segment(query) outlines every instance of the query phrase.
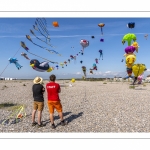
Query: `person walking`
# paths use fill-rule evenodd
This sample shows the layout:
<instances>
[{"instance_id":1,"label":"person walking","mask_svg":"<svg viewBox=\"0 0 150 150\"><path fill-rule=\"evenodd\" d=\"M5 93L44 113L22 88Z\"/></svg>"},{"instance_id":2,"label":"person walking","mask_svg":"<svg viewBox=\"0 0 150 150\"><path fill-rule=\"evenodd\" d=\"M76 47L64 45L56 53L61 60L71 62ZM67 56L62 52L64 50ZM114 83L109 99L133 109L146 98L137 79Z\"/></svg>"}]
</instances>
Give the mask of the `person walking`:
<instances>
[{"instance_id":1,"label":"person walking","mask_svg":"<svg viewBox=\"0 0 150 150\"><path fill-rule=\"evenodd\" d=\"M54 111L56 108L56 112L57 111L61 121L61 125L63 126L67 124L68 123L64 121L63 114L62 105L60 101L59 94L61 91L60 85L59 84L55 82L56 78L57 77L53 74L49 77L50 81L50 82L46 84L47 95L48 101L49 102L47 102L50 115L51 127L52 129L56 128L55 124L54 123Z\"/></svg>"},{"instance_id":2,"label":"person walking","mask_svg":"<svg viewBox=\"0 0 150 150\"><path fill-rule=\"evenodd\" d=\"M32 87L33 96L34 100L33 106L32 117L32 126L36 126L34 125L38 124L38 127L42 127L45 126L45 125L41 123L42 113L42 112L44 108L44 98L43 93L44 95L45 89L43 85L42 86L43 82L43 79L40 77L36 77L33 81L34 85ZM39 123L35 122L35 118L36 112L38 109L38 122Z\"/></svg>"}]
</instances>

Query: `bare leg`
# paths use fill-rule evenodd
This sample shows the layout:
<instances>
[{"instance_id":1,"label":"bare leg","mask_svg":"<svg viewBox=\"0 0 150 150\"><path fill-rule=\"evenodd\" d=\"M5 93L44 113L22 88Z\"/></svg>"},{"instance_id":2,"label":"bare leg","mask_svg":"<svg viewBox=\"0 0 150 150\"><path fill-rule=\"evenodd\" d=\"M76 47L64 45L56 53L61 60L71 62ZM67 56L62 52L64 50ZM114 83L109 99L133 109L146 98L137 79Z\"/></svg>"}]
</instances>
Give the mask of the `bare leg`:
<instances>
[{"instance_id":1,"label":"bare leg","mask_svg":"<svg viewBox=\"0 0 150 150\"><path fill-rule=\"evenodd\" d=\"M32 122L34 123L35 122L35 118L36 110L33 110L32 113Z\"/></svg>"},{"instance_id":2,"label":"bare leg","mask_svg":"<svg viewBox=\"0 0 150 150\"><path fill-rule=\"evenodd\" d=\"M50 118L51 124L54 124L54 120L53 113L51 114L50 112Z\"/></svg>"},{"instance_id":3,"label":"bare leg","mask_svg":"<svg viewBox=\"0 0 150 150\"><path fill-rule=\"evenodd\" d=\"M61 120L62 122L63 120L63 114L64 113L60 112L58 113Z\"/></svg>"},{"instance_id":4,"label":"bare leg","mask_svg":"<svg viewBox=\"0 0 150 150\"><path fill-rule=\"evenodd\" d=\"M38 111L38 123L40 126L41 123L42 111Z\"/></svg>"}]
</instances>

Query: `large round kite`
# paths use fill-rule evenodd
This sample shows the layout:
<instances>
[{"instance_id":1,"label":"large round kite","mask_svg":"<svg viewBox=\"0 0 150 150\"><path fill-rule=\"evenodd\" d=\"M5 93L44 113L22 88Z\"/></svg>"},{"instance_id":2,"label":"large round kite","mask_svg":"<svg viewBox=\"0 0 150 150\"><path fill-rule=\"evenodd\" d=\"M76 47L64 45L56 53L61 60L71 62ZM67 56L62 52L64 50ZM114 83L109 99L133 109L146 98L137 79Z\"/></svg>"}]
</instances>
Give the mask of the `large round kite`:
<instances>
[{"instance_id":1,"label":"large round kite","mask_svg":"<svg viewBox=\"0 0 150 150\"><path fill-rule=\"evenodd\" d=\"M89 45L89 41L85 40L86 39L82 39L81 38L80 43L83 49L82 52L84 52L84 48L88 47Z\"/></svg>"}]
</instances>

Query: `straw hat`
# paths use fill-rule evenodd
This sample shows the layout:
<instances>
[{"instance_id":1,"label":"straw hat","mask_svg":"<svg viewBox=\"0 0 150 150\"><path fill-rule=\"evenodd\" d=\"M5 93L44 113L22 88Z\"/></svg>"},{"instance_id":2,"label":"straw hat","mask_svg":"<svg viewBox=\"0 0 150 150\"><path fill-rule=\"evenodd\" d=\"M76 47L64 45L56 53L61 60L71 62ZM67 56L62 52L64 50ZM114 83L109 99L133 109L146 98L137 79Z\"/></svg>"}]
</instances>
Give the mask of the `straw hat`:
<instances>
[{"instance_id":1,"label":"straw hat","mask_svg":"<svg viewBox=\"0 0 150 150\"><path fill-rule=\"evenodd\" d=\"M43 79L40 77L36 77L33 81L34 84L42 84L43 83Z\"/></svg>"}]
</instances>

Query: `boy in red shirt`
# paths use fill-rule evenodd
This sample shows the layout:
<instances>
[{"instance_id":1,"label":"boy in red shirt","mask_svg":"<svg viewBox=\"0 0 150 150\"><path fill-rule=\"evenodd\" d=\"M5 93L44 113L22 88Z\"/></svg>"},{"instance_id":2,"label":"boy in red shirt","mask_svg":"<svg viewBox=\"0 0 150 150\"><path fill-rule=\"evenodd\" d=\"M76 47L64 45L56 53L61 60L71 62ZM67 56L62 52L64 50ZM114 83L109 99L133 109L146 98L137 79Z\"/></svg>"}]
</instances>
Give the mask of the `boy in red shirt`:
<instances>
[{"instance_id":1,"label":"boy in red shirt","mask_svg":"<svg viewBox=\"0 0 150 150\"><path fill-rule=\"evenodd\" d=\"M51 75L50 78L50 82L46 84L47 95L48 101L48 107L50 115L51 127L54 129L56 127L54 123L54 118L53 113L54 115L54 110L55 108L58 113L61 120L61 125L64 126L66 124L63 118L62 105L59 98L59 93L61 92L60 85L57 83L55 83L56 77L55 75Z\"/></svg>"}]
</instances>

